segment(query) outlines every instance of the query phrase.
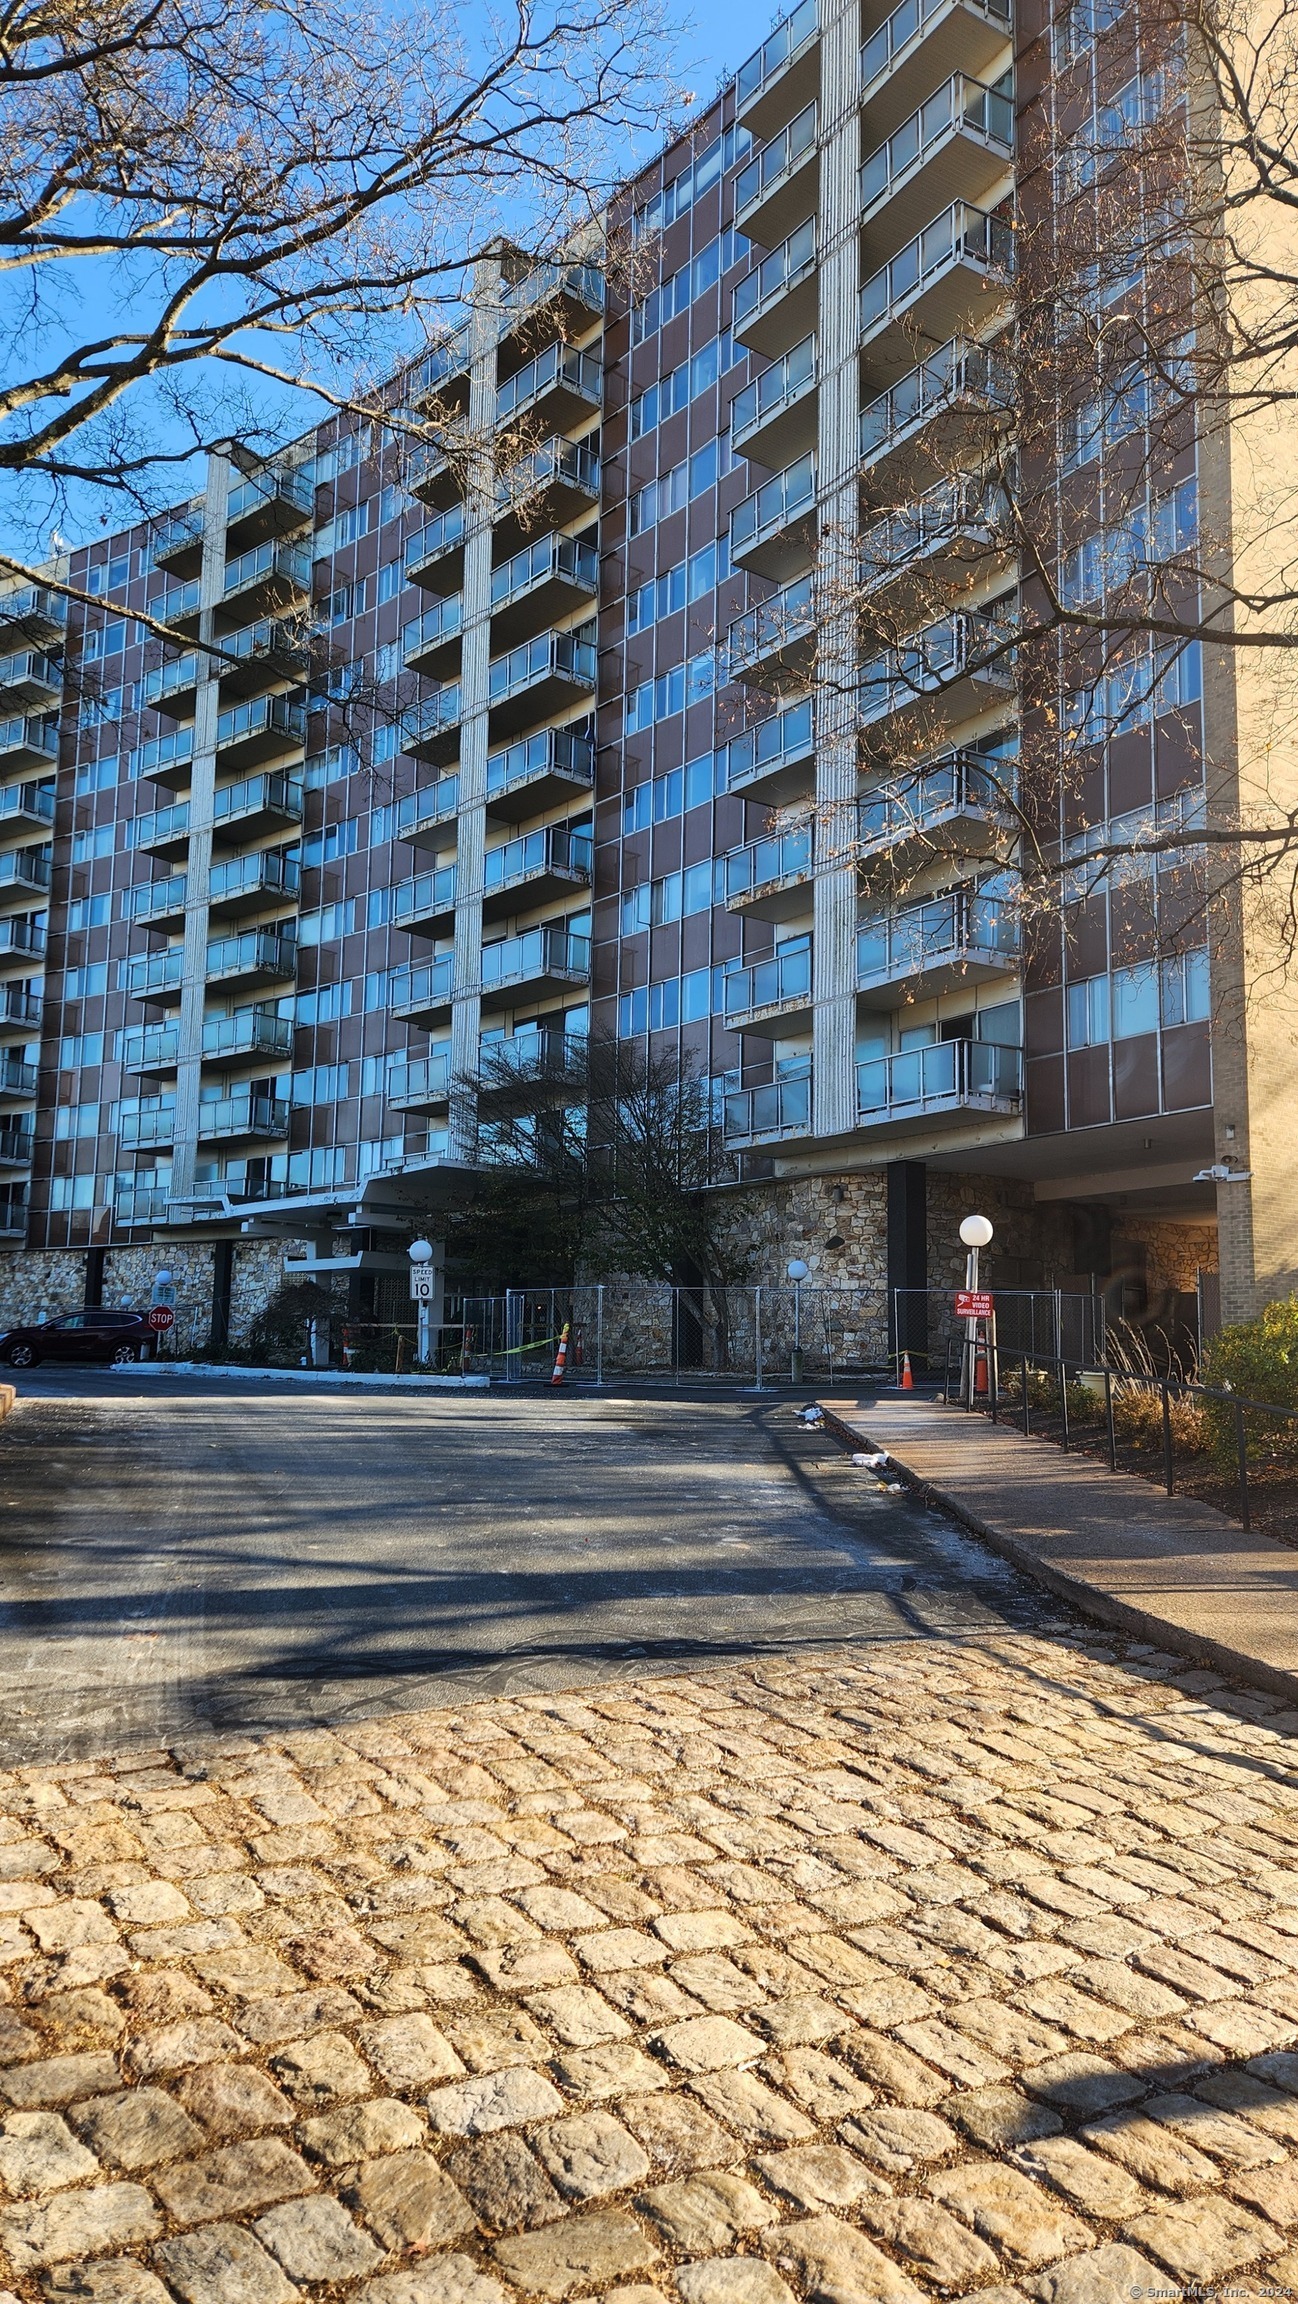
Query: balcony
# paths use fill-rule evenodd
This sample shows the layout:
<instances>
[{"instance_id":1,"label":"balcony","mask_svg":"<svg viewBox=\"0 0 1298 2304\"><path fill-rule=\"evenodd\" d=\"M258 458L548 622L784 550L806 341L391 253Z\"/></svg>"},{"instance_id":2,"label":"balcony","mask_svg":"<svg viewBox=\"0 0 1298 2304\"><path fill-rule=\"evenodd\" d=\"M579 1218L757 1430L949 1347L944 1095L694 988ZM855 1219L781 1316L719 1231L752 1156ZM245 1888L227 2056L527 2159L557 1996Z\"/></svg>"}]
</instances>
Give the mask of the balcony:
<instances>
[{"instance_id":1,"label":"balcony","mask_svg":"<svg viewBox=\"0 0 1298 2304\"><path fill-rule=\"evenodd\" d=\"M453 774L439 778L432 786L407 796L398 804L396 836L418 847L444 848L446 828L456 822L459 805L459 777Z\"/></svg>"},{"instance_id":2,"label":"balcony","mask_svg":"<svg viewBox=\"0 0 1298 2304\"><path fill-rule=\"evenodd\" d=\"M151 554L153 565L185 577L197 575L201 562L204 528L204 505L198 501L164 518L155 529Z\"/></svg>"},{"instance_id":3,"label":"balcony","mask_svg":"<svg viewBox=\"0 0 1298 2304\"><path fill-rule=\"evenodd\" d=\"M190 781L194 742L193 726L187 726L142 744L130 755L130 772L133 777L144 778L175 788Z\"/></svg>"},{"instance_id":4,"label":"balcony","mask_svg":"<svg viewBox=\"0 0 1298 2304\"><path fill-rule=\"evenodd\" d=\"M0 966L11 967L15 964L21 967L44 961L47 947L46 929L31 919L10 916L0 919Z\"/></svg>"},{"instance_id":5,"label":"balcony","mask_svg":"<svg viewBox=\"0 0 1298 2304\"><path fill-rule=\"evenodd\" d=\"M53 786L29 781L0 792L0 841L19 839L47 832L53 824L55 815L55 792Z\"/></svg>"},{"instance_id":6,"label":"balcony","mask_svg":"<svg viewBox=\"0 0 1298 2304\"><path fill-rule=\"evenodd\" d=\"M47 587L35 584L25 584L0 592L0 653L30 644L38 647L61 646L66 636L69 603L65 598Z\"/></svg>"},{"instance_id":7,"label":"balcony","mask_svg":"<svg viewBox=\"0 0 1298 2304\"><path fill-rule=\"evenodd\" d=\"M580 796L591 794L594 782L594 745L588 736L565 729L546 729L488 756L486 804L488 815L512 822Z\"/></svg>"},{"instance_id":8,"label":"balcony","mask_svg":"<svg viewBox=\"0 0 1298 2304\"><path fill-rule=\"evenodd\" d=\"M565 525L583 513L597 509L600 496L600 466L597 454L588 447L553 437L497 477L497 541L506 553L518 548L540 529Z\"/></svg>"},{"instance_id":9,"label":"balcony","mask_svg":"<svg viewBox=\"0 0 1298 2304\"><path fill-rule=\"evenodd\" d=\"M403 662L407 669L441 677L459 661L462 630L462 595L457 593L441 599L420 617L405 625L401 635Z\"/></svg>"},{"instance_id":10,"label":"balcony","mask_svg":"<svg viewBox=\"0 0 1298 2304\"><path fill-rule=\"evenodd\" d=\"M533 929L481 949L481 995L483 1009L510 1008L515 998L538 999L588 985L590 966L590 938L575 935L558 926Z\"/></svg>"},{"instance_id":11,"label":"balcony","mask_svg":"<svg viewBox=\"0 0 1298 2304\"><path fill-rule=\"evenodd\" d=\"M205 1099L199 1105L198 1136L199 1142L227 1142L237 1140L280 1141L288 1137L290 1109L288 1101L274 1096L245 1091L229 1097Z\"/></svg>"},{"instance_id":12,"label":"balcony","mask_svg":"<svg viewBox=\"0 0 1298 2304\"><path fill-rule=\"evenodd\" d=\"M729 1030L749 1031L783 1039L810 1026L812 995L812 950L808 939L753 965L731 971L724 979L724 1017Z\"/></svg>"},{"instance_id":13,"label":"balcony","mask_svg":"<svg viewBox=\"0 0 1298 2304\"><path fill-rule=\"evenodd\" d=\"M384 1101L394 1111L432 1112L447 1106L450 1094L450 1062L448 1053L440 1053L393 1066L387 1076Z\"/></svg>"},{"instance_id":14,"label":"balcony","mask_svg":"<svg viewBox=\"0 0 1298 2304\"><path fill-rule=\"evenodd\" d=\"M1000 894L979 895L958 889L941 897L863 922L857 934L857 988L868 1006L896 1008L899 998L926 999L1012 971L1016 967L1020 945L1018 915Z\"/></svg>"},{"instance_id":15,"label":"balcony","mask_svg":"<svg viewBox=\"0 0 1298 2304\"><path fill-rule=\"evenodd\" d=\"M1022 1100L1022 1057L1019 1048L966 1040L946 1040L860 1063L857 1068L859 1121L872 1129L893 1119L906 1123L946 1119L956 1122L981 1115L1016 1115Z\"/></svg>"},{"instance_id":16,"label":"balcony","mask_svg":"<svg viewBox=\"0 0 1298 2304\"><path fill-rule=\"evenodd\" d=\"M932 86L940 70L957 70L983 81L996 79L1009 62L1008 50L1012 34L1012 0L904 0L864 43L860 53L861 104L872 132L886 132L915 108Z\"/></svg>"},{"instance_id":17,"label":"balcony","mask_svg":"<svg viewBox=\"0 0 1298 2304\"><path fill-rule=\"evenodd\" d=\"M306 705L280 695L263 696L218 713L216 728L216 750L220 766L225 769L262 760L302 746L306 739Z\"/></svg>"},{"instance_id":18,"label":"balcony","mask_svg":"<svg viewBox=\"0 0 1298 2304\"><path fill-rule=\"evenodd\" d=\"M6 1036L15 1033L33 1033L39 1031L42 1021L44 1005L42 995L21 984L12 983L0 986L0 1032Z\"/></svg>"},{"instance_id":19,"label":"balcony","mask_svg":"<svg viewBox=\"0 0 1298 2304\"><path fill-rule=\"evenodd\" d=\"M183 948L177 945L163 951L137 955L127 960L123 972L124 988L128 996L173 1007L179 1004L183 979Z\"/></svg>"},{"instance_id":20,"label":"balcony","mask_svg":"<svg viewBox=\"0 0 1298 2304\"><path fill-rule=\"evenodd\" d=\"M63 688L63 672L61 662L38 650L27 649L0 657L0 704L10 711L16 708L33 708L39 711L56 709L61 699Z\"/></svg>"},{"instance_id":21,"label":"balcony","mask_svg":"<svg viewBox=\"0 0 1298 2304\"><path fill-rule=\"evenodd\" d=\"M115 1191L113 1201L113 1219L115 1224L122 1227L163 1223L167 1220L172 1189L169 1179L166 1183L150 1183L122 1186Z\"/></svg>"},{"instance_id":22,"label":"balcony","mask_svg":"<svg viewBox=\"0 0 1298 2304\"><path fill-rule=\"evenodd\" d=\"M450 1015L454 974L453 956L447 953L426 964L393 971L390 980L389 1012L397 1020L413 1023L427 1030Z\"/></svg>"},{"instance_id":23,"label":"balcony","mask_svg":"<svg viewBox=\"0 0 1298 2304\"><path fill-rule=\"evenodd\" d=\"M209 882L209 908L213 917L234 917L261 912L297 902L300 886L300 869L297 859L274 849L213 864Z\"/></svg>"},{"instance_id":24,"label":"balcony","mask_svg":"<svg viewBox=\"0 0 1298 2304\"><path fill-rule=\"evenodd\" d=\"M18 848L0 854L0 906L10 910L47 899L52 877L52 864L48 853L36 848Z\"/></svg>"},{"instance_id":25,"label":"balcony","mask_svg":"<svg viewBox=\"0 0 1298 2304\"><path fill-rule=\"evenodd\" d=\"M949 203L969 201L982 208L994 205L1013 161L1014 111L1010 95L955 72L864 161L859 178L860 219L867 245L876 257L912 238L927 218Z\"/></svg>"},{"instance_id":26,"label":"balcony","mask_svg":"<svg viewBox=\"0 0 1298 2304\"><path fill-rule=\"evenodd\" d=\"M729 678L743 680L759 676L766 682L779 674L782 685L806 687L814 656L816 627L815 577L809 573L783 588L733 622L727 632L726 659Z\"/></svg>"},{"instance_id":27,"label":"balcony","mask_svg":"<svg viewBox=\"0 0 1298 2304\"><path fill-rule=\"evenodd\" d=\"M998 763L999 771L975 752L959 751L889 781L858 802L857 858L862 867L902 878L937 860L1005 855L1013 836L1013 817L1005 780L1008 763Z\"/></svg>"},{"instance_id":28,"label":"balcony","mask_svg":"<svg viewBox=\"0 0 1298 2304\"><path fill-rule=\"evenodd\" d=\"M417 442L410 454L406 483L412 493L432 509L447 508L463 498L467 479L468 449L468 421L443 423L438 439Z\"/></svg>"},{"instance_id":29,"label":"balcony","mask_svg":"<svg viewBox=\"0 0 1298 2304\"><path fill-rule=\"evenodd\" d=\"M416 406L443 395L448 384L458 385L462 395L467 389L467 375L471 358L470 331L468 325L463 325L446 336L423 357L409 378L410 397Z\"/></svg>"},{"instance_id":30,"label":"balcony","mask_svg":"<svg viewBox=\"0 0 1298 2304\"><path fill-rule=\"evenodd\" d=\"M194 713L199 675L199 661L195 652L169 658L145 672L140 691L142 704L176 719L190 719Z\"/></svg>"},{"instance_id":31,"label":"balcony","mask_svg":"<svg viewBox=\"0 0 1298 2304\"><path fill-rule=\"evenodd\" d=\"M59 755L59 735L56 721L18 716L0 721L0 776L11 776L35 770L44 772L57 767Z\"/></svg>"},{"instance_id":32,"label":"balcony","mask_svg":"<svg viewBox=\"0 0 1298 2304\"><path fill-rule=\"evenodd\" d=\"M9 1102L35 1098L38 1086L38 1065L22 1058L13 1050L0 1051L0 1101Z\"/></svg>"},{"instance_id":33,"label":"balcony","mask_svg":"<svg viewBox=\"0 0 1298 2304\"><path fill-rule=\"evenodd\" d=\"M145 1075L165 1074L176 1070L179 1056L179 1027L174 1024L155 1023L129 1029L123 1036L121 1061L124 1071Z\"/></svg>"},{"instance_id":34,"label":"balcony","mask_svg":"<svg viewBox=\"0 0 1298 2304\"><path fill-rule=\"evenodd\" d=\"M295 982L297 959L295 935L282 929L261 929L209 942L206 958L207 982L243 983L249 990Z\"/></svg>"},{"instance_id":35,"label":"balcony","mask_svg":"<svg viewBox=\"0 0 1298 2304\"><path fill-rule=\"evenodd\" d=\"M590 833L572 831L560 824L530 832L487 851L484 862L483 921L505 918L523 903L529 906L557 902L590 886L593 846Z\"/></svg>"},{"instance_id":36,"label":"balcony","mask_svg":"<svg viewBox=\"0 0 1298 2304\"><path fill-rule=\"evenodd\" d=\"M303 815L303 786L301 778L284 771L270 771L217 788L214 797L214 838L225 841L247 839L299 825Z\"/></svg>"},{"instance_id":37,"label":"balcony","mask_svg":"<svg viewBox=\"0 0 1298 2304\"><path fill-rule=\"evenodd\" d=\"M219 673L222 696L253 694L275 681L304 681L310 667L310 653L303 627L290 621L264 619L223 637L220 643L227 656L237 661L220 663Z\"/></svg>"},{"instance_id":38,"label":"balcony","mask_svg":"<svg viewBox=\"0 0 1298 2304\"><path fill-rule=\"evenodd\" d=\"M567 431L601 412L602 374L599 360L590 354L576 351L561 343L555 343L505 381L497 390L497 422L503 424L525 414L560 431Z\"/></svg>"},{"instance_id":39,"label":"balcony","mask_svg":"<svg viewBox=\"0 0 1298 2304\"><path fill-rule=\"evenodd\" d=\"M730 520L730 549L733 562L776 578L787 573L792 565L807 558L814 545L817 521L816 458L812 451L764 484L735 508Z\"/></svg>"},{"instance_id":40,"label":"balcony","mask_svg":"<svg viewBox=\"0 0 1298 2304\"><path fill-rule=\"evenodd\" d=\"M236 608L244 616L270 615L310 601L311 557L308 547L269 540L226 562L222 598L225 605Z\"/></svg>"},{"instance_id":41,"label":"balcony","mask_svg":"<svg viewBox=\"0 0 1298 2304\"><path fill-rule=\"evenodd\" d=\"M773 359L805 336L816 320L817 272L816 221L813 215L800 223L787 239L735 288L733 303L733 333L743 345Z\"/></svg>"},{"instance_id":42,"label":"balcony","mask_svg":"<svg viewBox=\"0 0 1298 2304\"><path fill-rule=\"evenodd\" d=\"M584 332L602 318L604 310L604 278L595 265L576 263L572 264L543 264L533 267L523 278L504 287L498 324L501 344L516 336L530 337L534 342L547 324L565 340Z\"/></svg>"},{"instance_id":43,"label":"balcony","mask_svg":"<svg viewBox=\"0 0 1298 2304\"><path fill-rule=\"evenodd\" d=\"M812 1083L809 1075L730 1093L725 1097L723 1131L726 1144L735 1148L778 1142L786 1138L806 1136L811 1130Z\"/></svg>"},{"instance_id":44,"label":"balcony","mask_svg":"<svg viewBox=\"0 0 1298 2304\"><path fill-rule=\"evenodd\" d=\"M35 1139L34 1128L30 1125L0 1127L0 1167L11 1169L31 1167Z\"/></svg>"},{"instance_id":45,"label":"balcony","mask_svg":"<svg viewBox=\"0 0 1298 2304\"><path fill-rule=\"evenodd\" d=\"M598 658L595 646L570 632L544 633L492 661L489 671L489 734L493 738L509 734L532 721L551 717L566 706L593 696L596 687Z\"/></svg>"},{"instance_id":46,"label":"balcony","mask_svg":"<svg viewBox=\"0 0 1298 2304\"><path fill-rule=\"evenodd\" d=\"M175 1098L168 1096L154 1099L141 1100L135 1104L124 1103L119 1111L118 1142L125 1149L171 1146L175 1138Z\"/></svg>"},{"instance_id":47,"label":"balcony","mask_svg":"<svg viewBox=\"0 0 1298 2304\"><path fill-rule=\"evenodd\" d=\"M954 336L986 333L1007 305L1013 268L1013 233L1008 221L959 200L929 224L866 282L860 292L861 346L869 367L885 382L912 368L917 337L941 343Z\"/></svg>"},{"instance_id":48,"label":"balcony","mask_svg":"<svg viewBox=\"0 0 1298 2304\"><path fill-rule=\"evenodd\" d=\"M1015 629L1010 617L990 611L960 611L941 620L901 647L888 650L862 667L860 721L864 728L891 720L890 737L900 724L921 723L924 734L936 737L970 717L1002 702L1014 692L1016 679L1013 656Z\"/></svg>"},{"instance_id":49,"label":"balcony","mask_svg":"<svg viewBox=\"0 0 1298 2304\"><path fill-rule=\"evenodd\" d=\"M735 183L734 226L762 246L771 247L817 206L819 179L819 150L817 138L817 104L814 97L743 167Z\"/></svg>"},{"instance_id":50,"label":"balcony","mask_svg":"<svg viewBox=\"0 0 1298 2304\"><path fill-rule=\"evenodd\" d=\"M176 931L183 923L186 901L187 881L184 873L166 879L152 882L128 891L131 922L158 930Z\"/></svg>"},{"instance_id":51,"label":"balcony","mask_svg":"<svg viewBox=\"0 0 1298 2304\"><path fill-rule=\"evenodd\" d=\"M309 471L299 468L271 468L237 482L228 492L226 542L240 552L258 543L302 528L312 520L315 501L314 479Z\"/></svg>"},{"instance_id":52,"label":"balcony","mask_svg":"<svg viewBox=\"0 0 1298 2304\"><path fill-rule=\"evenodd\" d=\"M171 586L150 603L151 613L173 630L192 640L198 633L202 588L200 578L196 577L184 584Z\"/></svg>"},{"instance_id":53,"label":"balcony","mask_svg":"<svg viewBox=\"0 0 1298 2304\"><path fill-rule=\"evenodd\" d=\"M861 471L868 492L896 502L906 493L919 494L928 481L977 462L988 437L1006 428L1013 420L1014 386L1010 363L1003 353L954 337L867 405L860 418Z\"/></svg>"},{"instance_id":54,"label":"balcony","mask_svg":"<svg viewBox=\"0 0 1298 2304\"><path fill-rule=\"evenodd\" d=\"M392 926L433 937L449 934L454 922L457 875L455 863L451 863L435 871L417 875L395 886L392 892Z\"/></svg>"},{"instance_id":55,"label":"balcony","mask_svg":"<svg viewBox=\"0 0 1298 2304\"><path fill-rule=\"evenodd\" d=\"M860 574L864 597L879 611L885 601L889 627L906 629L954 594L965 593L1013 570L1014 555L1010 545L1010 507L1002 489L982 479L959 477L938 482L911 505L887 515L866 530L860 543Z\"/></svg>"},{"instance_id":56,"label":"balcony","mask_svg":"<svg viewBox=\"0 0 1298 2304\"><path fill-rule=\"evenodd\" d=\"M599 557L596 547L552 534L541 538L493 570L491 585L492 643L497 646L530 638L580 606L597 599L599 588Z\"/></svg>"},{"instance_id":57,"label":"balcony","mask_svg":"<svg viewBox=\"0 0 1298 2304\"><path fill-rule=\"evenodd\" d=\"M814 849L813 824L806 822L770 834L727 853L723 862L725 908L742 916L754 916L781 922L810 912Z\"/></svg>"},{"instance_id":58,"label":"balcony","mask_svg":"<svg viewBox=\"0 0 1298 2304\"><path fill-rule=\"evenodd\" d=\"M29 1194L26 1186L18 1186L0 1194L0 1236L13 1240L25 1240L29 1206Z\"/></svg>"},{"instance_id":59,"label":"balcony","mask_svg":"<svg viewBox=\"0 0 1298 2304\"><path fill-rule=\"evenodd\" d=\"M463 503L457 503L406 541L404 560L405 574L408 582L442 593L457 588L462 584L465 513Z\"/></svg>"},{"instance_id":60,"label":"balcony","mask_svg":"<svg viewBox=\"0 0 1298 2304\"><path fill-rule=\"evenodd\" d=\"M807 696L726 745L725 789L754 800L776 803L803 795L814 783L814 737L812 700Z\"/></svg>"},{"instance_id":61,"label":"balcony","mask_svg":"<svg viewBox=\"0 0 1298 2304\"><path fill-rule=\"evenodd\" d=\"M293 1028L291 1020L266 1009L254 1007L236 1010L230 1015L205 1018L202 1030L202 1060L226 1064L239 1059L287 1059L292 1051Z\"/></svg>"},{"instance_id":62,"label":"balcony","mask_svg":"<svg viewBox=\"0 0 1298 2304\"><path fill-rule=\"evenodd\" d=\"M732 444L735 452L771 468L781 468L815 445L817 430L817 339L812 333L786 353L737 395L731 406Z\"/></svg>"},{"instance_id":63,"label":"balcony","mask_svg":"<svg viewBox=\"0 0 1298 2304\"><path fill-rule=\"evenodd\" d=\"M447 684L403 717L401 725L401 750L436 763L454 759L458 753L461 715L461 695L459 681L454 681Z\"/></svg>"},{"instance_id":64,"label":"balcony","mask_svg":"<svg viewBox=\"0 0 1298 2304\"><path fill-rule=\"evenodd\" d=\"M736 118L756 134L768 134L780 115L786 116L801 104L817 83L818 58L816 54L819 32L817 0L800 0L800 5L777 25L759 49L741 66L736 77Z\"/></svg>"}]
</instances>

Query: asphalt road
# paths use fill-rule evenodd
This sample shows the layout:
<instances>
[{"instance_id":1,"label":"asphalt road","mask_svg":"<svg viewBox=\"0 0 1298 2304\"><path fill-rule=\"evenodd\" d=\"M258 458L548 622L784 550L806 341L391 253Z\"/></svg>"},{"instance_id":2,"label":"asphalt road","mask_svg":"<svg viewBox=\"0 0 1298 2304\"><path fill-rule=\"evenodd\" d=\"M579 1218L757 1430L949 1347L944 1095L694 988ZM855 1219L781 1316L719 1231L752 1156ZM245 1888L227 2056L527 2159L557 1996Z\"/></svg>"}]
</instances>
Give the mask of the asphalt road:
<instances>
[{"instance_id":1,"label":"asphalt road","mask_svg":"<svg viewBox=\"0 0 1298 2304\"><path fill-rule=\"evenodd\" d=\"M22 1381L20 1408L0 1430L0 1749L9 1765L206 1732L289 1728L480 1696L560 1687L765 1651L936 1634L985 1638L1003 1627L1048 1633L1065 1612L961 1533L848 1463L834 1443L801 1429L788 1399L388 1394L227 1381L146 1378L132 1372L38 1372Z\"/></svg>"}]
</instances>

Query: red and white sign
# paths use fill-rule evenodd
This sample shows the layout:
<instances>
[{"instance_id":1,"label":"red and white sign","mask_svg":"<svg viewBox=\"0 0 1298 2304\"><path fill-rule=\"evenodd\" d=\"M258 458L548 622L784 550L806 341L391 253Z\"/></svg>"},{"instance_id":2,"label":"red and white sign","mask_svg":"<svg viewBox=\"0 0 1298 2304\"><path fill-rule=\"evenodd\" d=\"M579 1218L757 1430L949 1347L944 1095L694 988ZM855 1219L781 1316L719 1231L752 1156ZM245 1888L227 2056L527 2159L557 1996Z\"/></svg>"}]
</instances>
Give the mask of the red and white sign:
<instances>
[{"instance_id":1,"label":"red and white sign","mask_svg":"<svg viewBox=\"0 0 1298 2304\"><path fill-rule=\"evenodd\" d=\"M958 1319L989 1320L994 1316L994 1298L991 1292L962 1290L957 1292L955 1298L955 1312Z\"/></svg>"},{"instance_id":2,"label":"red and white sign","mask_svg":"<svg viewBox=\"0 0 1298 2304\"><path fill-rule=\"evenodd\" d=\"M159 1305L151 1308L146 1316L150 1329L158 1333L164 1333L172 1328L175 1322L175 1313L169 1306Z\"/></svg>"}]
</instances>

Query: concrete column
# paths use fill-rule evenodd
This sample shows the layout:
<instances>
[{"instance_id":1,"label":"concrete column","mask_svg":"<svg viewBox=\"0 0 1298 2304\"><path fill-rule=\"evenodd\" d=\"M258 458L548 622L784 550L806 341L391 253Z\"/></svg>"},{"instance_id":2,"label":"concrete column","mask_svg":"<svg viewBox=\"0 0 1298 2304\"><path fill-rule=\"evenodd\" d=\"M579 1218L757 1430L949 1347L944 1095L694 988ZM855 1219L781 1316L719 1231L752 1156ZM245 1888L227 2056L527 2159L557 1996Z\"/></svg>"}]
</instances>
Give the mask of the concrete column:
<instances>
[{"instance_id":1,"label":"concrete column","mask_svg":"<svg viewBox=\"0 0 1298 2304\"><path fill-rule=\"evenodd\" d=\"M451 1060L452 1082L458 1084L476 1075L479 1063L481 990L482 902L485 837L492 546L495 505L494 446L500 266L489 258L478 265L470 330L469 458L466 476L466 531L462 603L461 708ZM450 1115L451 1156L470 1161L476 1152L476 1100L453 1087Z\"/></svg>"},{"instance_id":2,"label":"concrete column","mask_svg":"<svg viewBox=\"0 0 1298 2304\"><path fill-rule=\"evenodd\" d=\"M822 0L819 112L821 167L818 327L820 558L822 592L816 704L816 860L814 884L813 1126L817 1136L842 1134L855 1127L855 969L856 875L852 853L857 785L855 680L858 654L853 607L857 563L859 430L858 308L859 12L853 0Z\"/></svg>"},{"instance_id":3,"label":"concrete column","mask_svg":"<svg viewBox=\"0 0 1298 2304\"><path fill-rule=\"evenodd\" d=\"M172 1190L177 1198L192 1190L196 1166L200 1092L214 808L217 716L219 711L219 664L204 651L215 639L215 614L223 595L230 468L227 456L215 451L209 456L204 501L203 555L200 579L199 652L190 800L179 1039Z\"/></svg>"}]
</instances>

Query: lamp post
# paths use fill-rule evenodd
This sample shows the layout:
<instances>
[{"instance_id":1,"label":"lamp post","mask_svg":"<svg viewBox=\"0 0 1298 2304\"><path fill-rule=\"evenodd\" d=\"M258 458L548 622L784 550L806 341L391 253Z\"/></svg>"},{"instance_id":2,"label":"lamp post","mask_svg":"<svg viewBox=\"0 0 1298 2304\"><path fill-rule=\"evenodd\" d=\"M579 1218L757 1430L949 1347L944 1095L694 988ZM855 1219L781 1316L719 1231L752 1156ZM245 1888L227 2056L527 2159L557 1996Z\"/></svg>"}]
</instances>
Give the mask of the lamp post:
<instances>
[{"instance_id":1,"label":"lamp post","mask_svg":"<svg viewBox=\"0 0 1298 2304\"><path fill-rule=\"evenodd\" d=\"M408 1254L411 1265L411 1291L416 1300L417 1322L416 1360L426 1367L431 1357L430 1341L431 1319L430 1267L434 1256L432 1243L422 1238L410 1243Z\"/></svg>"},{"instance_id":2,"label":"lamp post","mask_svg":"<svg viewBox=\"0 0 1298 2304\"><path fill-rule=\"evenodd\" d=\"M800 1329L800 1297L801 1285L809 1275L809 1267L805 1261L796 1258L789 1261L786 1268L787 1276L794 1286L794 1342L791 1363L791 1381L799 1385L803 1380L803 1360Z\"/></svg>"},{"instance_id":3,"label":"lamp post","mask_svg":"<svg viewBox=\"0 0 1298 2304\"><path fill-rule=\"evenodd\" d=\"M976 1292L979 1287L979 1252L989 1245L994 1235L994 1226L983 1216L974 1213L961 1221L958 1234L967 1251L965 1287L967 1291ZM962 1392L969 1408L973 1405L975 1381L977 1322L972 1316L966 1322L966 1332Z\"/></svg>"}]
</instances>

